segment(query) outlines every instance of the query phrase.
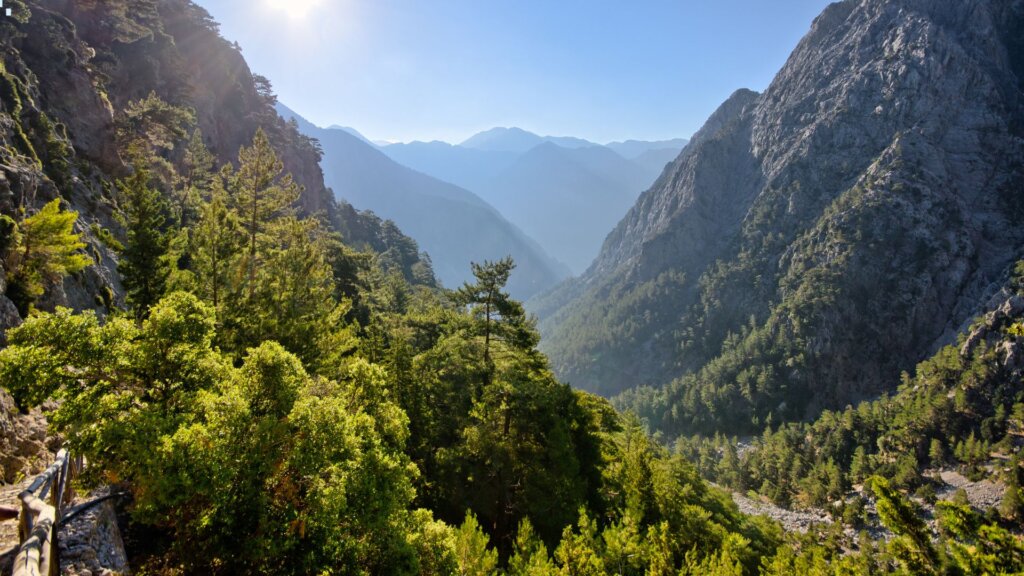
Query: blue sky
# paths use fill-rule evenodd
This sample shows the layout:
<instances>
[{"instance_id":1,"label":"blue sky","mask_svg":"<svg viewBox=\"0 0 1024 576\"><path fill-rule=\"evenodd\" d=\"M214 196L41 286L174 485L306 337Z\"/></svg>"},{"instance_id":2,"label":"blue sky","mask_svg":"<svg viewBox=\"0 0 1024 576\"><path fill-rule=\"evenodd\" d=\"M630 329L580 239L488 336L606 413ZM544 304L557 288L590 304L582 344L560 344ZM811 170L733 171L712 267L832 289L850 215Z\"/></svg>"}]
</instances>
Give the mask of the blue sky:
<instances>
[{"instance_id":1,"label":"blue sky","mask_svg":"<svg viewBox=\"0 0 1024 576\"><path fill-rule=\"evenodd\" d=\"M517 126L542 134L576 136L603 143L614 140L689 137L727 96L740 87L763 90L828 1L814 0L484 0L196 0L220 22L223 36L239 43L252 70L270 78L281 101L318 125L351 125L370 138L389 141L435 140L458 142L479 131L496 126Z\"/></svg>"}]
</instances>

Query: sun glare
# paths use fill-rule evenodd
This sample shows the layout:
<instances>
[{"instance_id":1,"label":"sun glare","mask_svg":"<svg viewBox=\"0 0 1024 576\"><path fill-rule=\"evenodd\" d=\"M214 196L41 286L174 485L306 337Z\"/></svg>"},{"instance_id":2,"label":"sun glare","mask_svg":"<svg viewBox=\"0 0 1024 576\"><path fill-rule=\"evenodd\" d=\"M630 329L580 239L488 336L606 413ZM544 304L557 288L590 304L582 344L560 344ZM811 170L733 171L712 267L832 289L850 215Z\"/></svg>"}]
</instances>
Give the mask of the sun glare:
<instances>
[{"instance_id":1,"label":"sun glare","mask_svg":"<svg viewBox=\"0 0 1024 576\"><path fill-rule=\"evenodd\" d=\"M276 13L294 21L305 20L315 15L316 11L324 6L324 0L264 0L265 6L271 9Z\"/></svg>"}]
</instances>

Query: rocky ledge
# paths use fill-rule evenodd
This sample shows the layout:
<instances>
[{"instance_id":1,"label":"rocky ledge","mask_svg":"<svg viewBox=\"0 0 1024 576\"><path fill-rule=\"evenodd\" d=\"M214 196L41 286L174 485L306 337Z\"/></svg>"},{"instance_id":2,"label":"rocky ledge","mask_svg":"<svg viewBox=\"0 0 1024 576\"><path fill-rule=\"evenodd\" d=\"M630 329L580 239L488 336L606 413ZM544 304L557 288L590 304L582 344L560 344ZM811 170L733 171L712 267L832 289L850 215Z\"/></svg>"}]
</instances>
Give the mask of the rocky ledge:
<instances>
[{"instance_id":1,"label":"rocky ledge","mask_svg":"<svg viewBox=\"0 0 1024 576\"><path fill-rule=\"evenodd\" d=\"M104 576L125 575L130 573L127 557L112 500L107 500L87 509L64 523L60 529L59 541L61 566L61 574L67 576ZM102 487L92 492L85 498L80 498L76 504L91 501L109 494L109 487Z\"/></svg>"}]
</instances>

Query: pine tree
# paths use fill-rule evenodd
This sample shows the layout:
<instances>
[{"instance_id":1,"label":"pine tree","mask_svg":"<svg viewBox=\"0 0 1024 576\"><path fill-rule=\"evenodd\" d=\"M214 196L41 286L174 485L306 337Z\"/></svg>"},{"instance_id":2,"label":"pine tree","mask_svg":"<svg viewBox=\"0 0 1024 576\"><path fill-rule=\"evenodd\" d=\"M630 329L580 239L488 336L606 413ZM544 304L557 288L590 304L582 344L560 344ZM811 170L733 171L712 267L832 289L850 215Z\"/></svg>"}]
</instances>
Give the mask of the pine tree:
<instances>
[{"instance_id":1,"label":"pine tree","mask_svg":"<svg viewBox=\"0 0 1024 576\"><path fill-rule=\"evenodd\" d=\"M466 283L455 292L455 301L461 305L470 307L473 315L477 320L479 333L484 339L484 362L487 370L484 385L488 385L494 374L494 361L492 357L492 340L501 340L518 350L528 350L534 347L539 340L520 303L512 299L504 289L515 266L511 257L507 257L495 262L486 261L482 264L472 263L472 269L476 282L472 284Z\"/></svg>"},{"instance_id":2,"label":"pine tree","mask_svg":"<svg viewBox=\"0 0 1024 576\"><path fill-rule=\"evenodd\" d=\"M226 298L231 297L232 281L232 272L243 242L242 229L236 213L228 207L228 199L222 187L214 179L209 200L201 205L196 224L191 230L192 266L196 278L198 295L207 300L213 305L218 323L222 322Z\"/></svg>"},{"instance_id":3,"label":"pine tree","mask_svg":"<svg viewBox=\"0 0 1024 576\"><path fill-rule=\"evenodd\" d=\"M205 146L201 131L196 129L192 134L185 150L177 185L174 212L179 226L183 228L189 225L193 220L200 205L201 197L203 192L212 190L214 186L214 167L216 159Z\"/></svg>"},{"instance_id":4,"label":"pine tree","mask_svg":"<svg viewBox=\"0 0 1024 576\"><path fill-rule=\"evenodd\" d=\"M907 501L895 490L891 488L889 482L883 478L876 476L869 479L872 492L875 494L878 514L883 524L896 535L890 545L895 556L912 574L937 574L940 563L939 554L931 542L930 533L924 521L920 519L911 504Z\"/></svg>"},{"instance_id":5,"label":"pine tree","mask_svg":"<svg viewBox=\"0 0 1024 576\"><path fill-rule=\"evenodd\" d=\"M146 316L150 307L156 303L164 293L169 268L163 256L167 252L169 238L164 229L167 211L166 202L158 190L150 187L150 172L141 164L136 164L133 174L127 178L118 182L122 203L121 221L127 232L127 241L118 266L127 295L127 300L139 321Z\"/></svg>"},{"instance_id":6,"label":"pine tree","mask_svg":"<svg viewBox=\"0 0 1024 576\"><path fill-rule=\"evenodd\" d=\"M455 547L461 576L490 576L497 573L498 555L496 551L488 546L489 542L488 536L483 532L476 518L471 512L467 512L464 522L457 532Z\"/></svg>"},{"instance_id":7,"label":"pine tree","mask_svg":"<svg viewBox=\"0 0 1024 576\"><path fill-rule=\"evenodd\" d=\"M1024 504L1021 499L1020 489L1016 478L1016 474L1011 474L1004 493L999 509L999 511L1003 518L1009 521L1019 520L1022 516L1022 512L1024 512Z\"/></svg>"},{"instance_id":8,"label":"pine tree","mask_svg":"<svg viewBox=\"0 0 1024 576\"><path fill-rule=\"evenodd\" d=\"M250 147L243 147L239 153L239 168L234 174L228 174L233 204L240 216L241 223L246 235L247 253L244 262L248 299L254 298L256 285L256 271L259 266L259 244L269 225L276 219L289 214L293 205L299 198L300 190L289 175L282 175L283 165L273 150L263 129L258 129Z\"/></svg>"},{"instance_id":9,"label":"pine tree","mask_svg":"<svg viewBox=\"0 0 1024 576\"><path fill-rule=\"evenodd\" d=\"M6 219L3 261L7 284L6 295L13 301L22 317L27 316L37 298L43 294L46 288L59 282L63 276L76 273L92 264L92 260L79 251L86 246L80 239L80 235L74 232L74 224L78 216L78 212L61 210L59 198L44 205L37 213L25 218L20 224Z\"/></svg>"},{"instance_id":10,"label":"pine tree","mask_svg":"<svg viewBox=\"0 0 1024 576\"><path fill-rule=\"evenodd\" d=\"M933 438L930 443L929 452L929 458L932 465L940 468L945 462L946 457L944 445L940 440Z\"/></svg>"}]
</instances>

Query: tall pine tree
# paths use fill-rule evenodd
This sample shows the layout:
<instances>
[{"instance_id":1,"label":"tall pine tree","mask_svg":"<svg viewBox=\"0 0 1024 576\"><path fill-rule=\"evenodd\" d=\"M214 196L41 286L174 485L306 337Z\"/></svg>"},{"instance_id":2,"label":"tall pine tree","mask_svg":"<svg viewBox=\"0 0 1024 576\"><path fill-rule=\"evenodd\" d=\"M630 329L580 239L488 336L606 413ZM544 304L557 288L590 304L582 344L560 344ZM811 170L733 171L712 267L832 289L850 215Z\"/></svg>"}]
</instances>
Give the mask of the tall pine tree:
<instances>
[{"instance_id":1,"label":"tall pine tree","mask_svg":"<svg viewBox=\"0 0 1024 576\"><path fill-rule=\"evenodd\" d=\"M259 265L259 242L273 221L292 212L292 205L299 199L300 190L289 174L282 175L283 165L272 148L266 134L262 129L258 129L251 146L242 148L239 153L239 166L235 174L229 174L229 188L234 207L237 211L246 234L247 253L243 259L248 297L251 301L255 297L256 281L256 272Z\"/></svg>"},{"instance_id":2,"label":"tall pine tree","mask_svg":"<svg viewBox=\"0 0 1024 576\"><path fill-rule=\"evenodd\" d=\"M127 300L138 320L143 319L148 313L149 308L157 302L164 293L169 270L165 257L169 240L165 227L168 209L166 201L158 190L150 186L150 172L141 162L137 162L133 174L117 183L121 194L122 210L120 217L127 233L127 241L118 266L127 295Z\"/></svg>"}]
</instances>

